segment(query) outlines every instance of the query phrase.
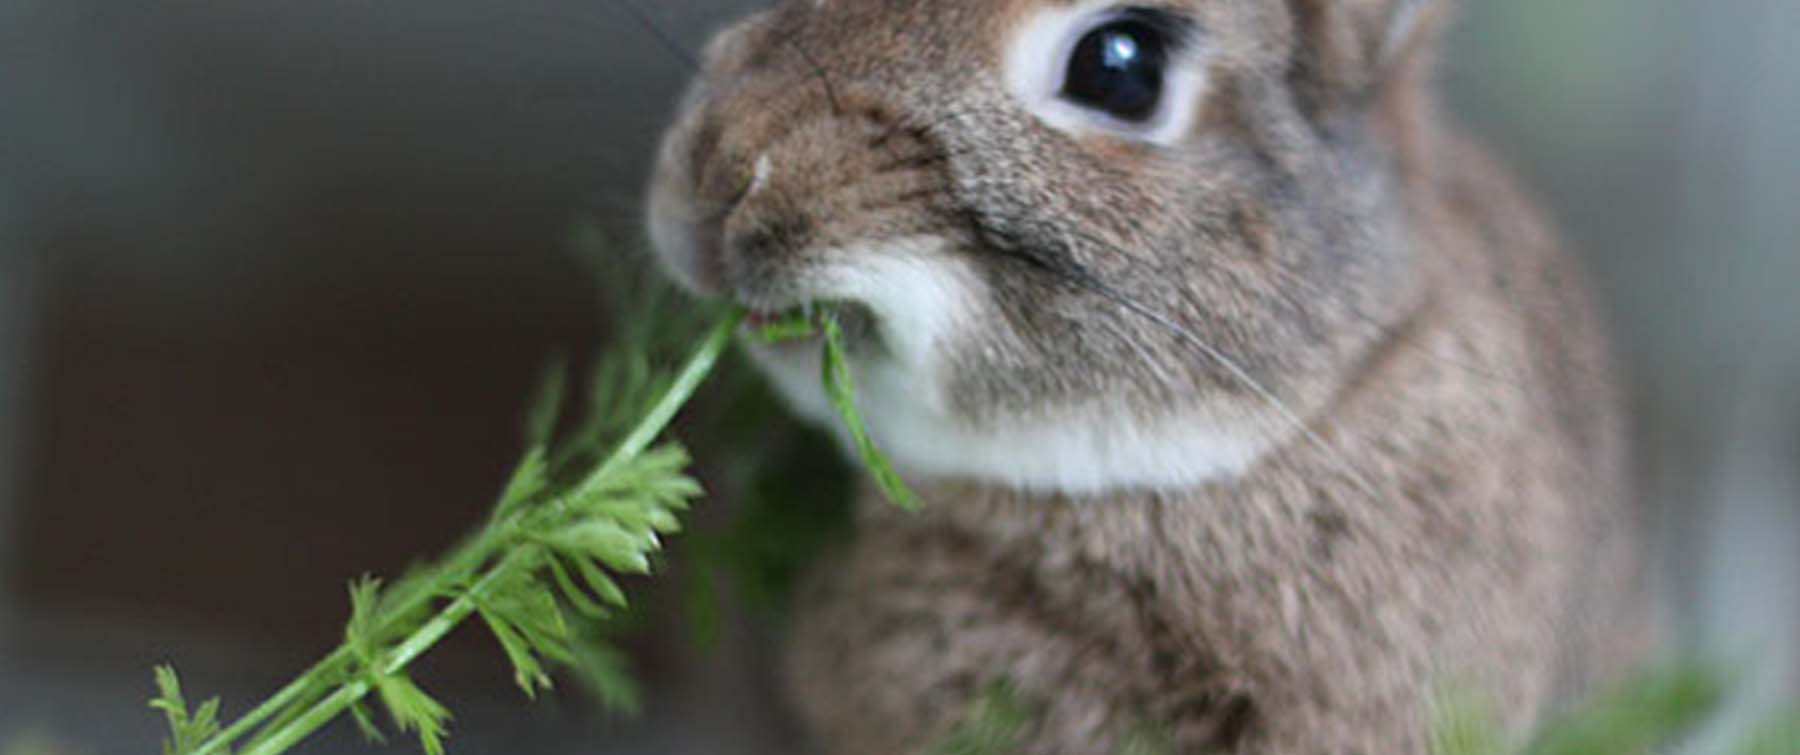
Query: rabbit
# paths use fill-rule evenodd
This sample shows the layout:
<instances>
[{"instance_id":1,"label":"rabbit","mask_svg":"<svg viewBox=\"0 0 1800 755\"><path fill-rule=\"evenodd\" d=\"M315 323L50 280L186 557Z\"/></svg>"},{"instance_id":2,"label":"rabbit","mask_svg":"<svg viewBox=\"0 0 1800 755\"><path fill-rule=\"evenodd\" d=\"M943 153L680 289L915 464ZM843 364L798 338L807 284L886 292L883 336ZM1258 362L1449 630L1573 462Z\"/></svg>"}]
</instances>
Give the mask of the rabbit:
<instances>
[{"instance_id":1,"label":"rabbit","mask_svg":"<svg viewBox=\"0 0 1800 755\"><path fill-rule=\"evenodd\" d=\"M859 497L856 535L817 567L798 594L783 669L793 706L820 752L864 755L926 751L956 729L993 685L1004 684L1030 713L1008 752L1108 753L1145 726L1177 751L1271 755L1428 753L1443 696L1467 689L1516 741L1572 700L1637 664L1656 646L1637 508L1631 498L1622 393L1597 309L1547 221L1504 170L1440 114L1431 90L1434 53L1451 10L1448 0L785 0L716 35L656 154L647 195L647 232L663 269L694 295L731 299L760 321L822 304L841 314L860 410L874 439L926 503L918 514L884 505L872 485ZM836 428L815 342L750 343L750 355L799 417Z\"/></svg>"}]
</instances>

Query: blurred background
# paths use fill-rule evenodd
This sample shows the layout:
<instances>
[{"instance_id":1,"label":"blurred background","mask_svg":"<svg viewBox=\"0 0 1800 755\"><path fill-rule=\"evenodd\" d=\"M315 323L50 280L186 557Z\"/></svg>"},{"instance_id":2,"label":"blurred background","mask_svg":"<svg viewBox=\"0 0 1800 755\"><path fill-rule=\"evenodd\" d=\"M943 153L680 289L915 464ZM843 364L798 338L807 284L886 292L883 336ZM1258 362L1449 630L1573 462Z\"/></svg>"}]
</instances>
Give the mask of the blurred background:
<instances>
[{"instance_id":1,"label":"blurred background","mask_svg":"<svg viewBox=\"0 0 1800 755\"><path fill-rule=\"evenodd\" d=\"M518 416L548 354L592 352L606 330L594 274L569 248L580 219L631 233L649 152L687 66L613 0L319 0L291 3L0 0L0 751L27 741L90 754L152 751L162 724L145 707L153 662L178 660L189 687L243 708L339 639L346 579L437 551L484 512L517 453ZM1468 1L1444 56L1449 106L1512 163L1560 218L1608 304L1633 381L1645 493L1657 504L1663 566L1684 643L1760 667L1753 694L1774 701L1800 672L1792 641L1800 619L1800 191L1800 4L1787 0ZM643 722L606 722L573 698L528 704L483 636L461 636L427 664L422 678L457 711L457 753L782 752L781 710L768 693L768 631L731 620L715 650L697 654L679 631L643 633L630 647L651 694ZM695 50L711 29L758 3L736 0L637 0L666 37ZM363 752L347 728L301 751ZM652 622L679 624L679 601L651 599Z\"/></svg>"}]
</instances>

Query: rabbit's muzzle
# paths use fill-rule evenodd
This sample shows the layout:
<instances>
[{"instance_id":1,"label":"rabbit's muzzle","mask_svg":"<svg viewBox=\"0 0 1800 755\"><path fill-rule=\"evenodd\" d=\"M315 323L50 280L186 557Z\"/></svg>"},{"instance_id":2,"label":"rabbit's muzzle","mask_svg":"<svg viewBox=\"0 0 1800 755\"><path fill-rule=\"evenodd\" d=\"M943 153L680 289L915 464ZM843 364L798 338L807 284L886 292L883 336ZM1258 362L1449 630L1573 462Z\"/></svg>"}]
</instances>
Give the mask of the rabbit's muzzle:
<instances>
[{"instance_id":1,"label":"rabbit's muzzle","mask_svg":"<svg viewBox=\"0 0 1800 755\"><path fill-rule=\"evenodd\" d=\"M943 151L920 129L891 114L880 102L841 85L772 91L752 80L695 104L668 135L652 189L649 223L659 252L681 281L702 292L728 295L751 307L778 308L829 292L809 292L808 278L820 269L851 261L835 258L900 238L957 236Z\"/></svg>"}]
</instances>

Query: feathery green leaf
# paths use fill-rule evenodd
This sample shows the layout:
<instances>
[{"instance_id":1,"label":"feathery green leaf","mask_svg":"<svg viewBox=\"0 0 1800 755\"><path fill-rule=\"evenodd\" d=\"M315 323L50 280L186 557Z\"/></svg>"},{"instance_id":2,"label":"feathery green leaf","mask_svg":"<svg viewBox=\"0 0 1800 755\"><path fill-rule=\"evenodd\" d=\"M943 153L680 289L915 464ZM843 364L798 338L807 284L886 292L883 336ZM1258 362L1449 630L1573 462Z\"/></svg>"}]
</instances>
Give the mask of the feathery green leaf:
<instances>
[{"instance_id":1,"label":"feathery green leaf","mask_svg":"<svg viewBox=\"0 0 1800 755\"><path fill-rule=\"evenodd\" d=\"M189 755L219 730L218 718L219 702L217 698L209 699L191 713L182 692L178 676L172 667L163 665L155 668L155 679L159 694L150 702L150 707L163 711L169 725L170 735L164 739L162 748L164 755Z\"/></svg>"},{"instance_id":2,"label":"feathery green leaf","mask_svg":"<svg viewBox=\"0 0 1800 755\"><path fill-rule=\"evenodd\" d=\"M443 740L447 735L447 725L451 717L449 710L422 690L405 674L392 674L379 677L375 683L379 696L398 729L403 733L415 733L427 755L444 755Z\"/></svg>"},{"instance_id":3,"label":"feathery green leaf","mask_svg":"<svg viewBox=\"0 0 1800 755\"><path fill-rule=\"evenodd\" d=\"M372 714L363 702L359 701L349 706L349 711L360 732L368 742L384 745L388 743L386 737L375 722Z\"/></svg>"},{"instance_id":4,"label":"feathery green leaf","mask_svg":"<svg viewBox=\"0 0 1800 755\"><path fill-rule=\"evenodd\" d=\"M546 369L537 394L526 417L524 437L527 449L539 449L549 446L557 422L561 415L561 407L566 393L567 367L563 360L557 359Z\"/></svg>"}]
</instances>

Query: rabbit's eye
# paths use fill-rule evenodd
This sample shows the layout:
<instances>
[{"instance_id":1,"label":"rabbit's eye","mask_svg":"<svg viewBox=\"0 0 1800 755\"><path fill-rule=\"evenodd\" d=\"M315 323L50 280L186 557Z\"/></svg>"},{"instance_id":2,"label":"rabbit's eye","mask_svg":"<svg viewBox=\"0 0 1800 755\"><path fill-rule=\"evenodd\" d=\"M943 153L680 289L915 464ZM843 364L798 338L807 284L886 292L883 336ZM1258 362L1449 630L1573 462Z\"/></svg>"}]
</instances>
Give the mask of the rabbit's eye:
<instances>
[{"instance_id":1,"label":"rabbit's eye","mask_svg":"<svg viewBox=\"0 0 1800 755\"><path fill-rule=\"evenodd\" d=\"M1192 127L1198 103L1206 91L1208 51L1204 31L1197 19L1167 8L1135 6L1093 8L1111 4L1104 0L1085 0L1067 5L1049 4L1020 23L1007 48L1004 71L1007 87L1025 109L1050 127L1075 135L1099 134L1146 144L1171 145L1181 141Z\"/></svg>"},{"instance_id":2,"label":"rabbit's eye","mask_svg":"<svg viewBox=\"0 0 1800 755\"><path fill-rule=\"evenodd\" d=\"M1165 69L1170 61L1167 40L1157 28L1139 19L1120 19L1092 29L1076 45L1068 62L1061 95L1072 102L1102 111L1116 118L1135 123L1147 122L1154 116L1162 99Z\"/></svg>"}]
</instances>

